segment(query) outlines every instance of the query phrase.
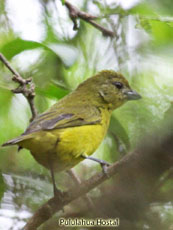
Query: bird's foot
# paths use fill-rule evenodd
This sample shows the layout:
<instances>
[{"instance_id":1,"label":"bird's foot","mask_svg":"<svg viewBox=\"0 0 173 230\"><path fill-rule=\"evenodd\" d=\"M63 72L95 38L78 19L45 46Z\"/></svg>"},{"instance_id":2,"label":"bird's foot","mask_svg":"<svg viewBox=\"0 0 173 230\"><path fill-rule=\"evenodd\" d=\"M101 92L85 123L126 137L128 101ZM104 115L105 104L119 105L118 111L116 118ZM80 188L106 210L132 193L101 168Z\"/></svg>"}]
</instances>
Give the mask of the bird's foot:
<instances>
[{"instance_id":1,"label":"bird's foot","mask_svg":"<svg viewBox=\"0 0 173 230\"><path fill-rule=\"evenodd\" d=\"M108 177L109 177L108 172L107 174L107 169L111 164L103 160L98 159L93 157L83 155L81 156L85 159L88 159L96 162L100 164L102 168L103 173Z\"/></svg>"},{"instance_id":2,"label":"bird's foot","mask_svg":"<svg viewBox=\"0 0 173 230\"><path fill-rule=\"evenodd\" d=\"M54 198L61 200L63 200L65 194L66 193L62 191L55 187L54 190Z\"/></svg>"},{"instance_id":3,"label":"bird's foot","mask_svg":"<svg viewBox=\"0 0 173 230\"><path fill-rule=\"evenodd\" d=\"M100 165L102 169L102 171L108 178L109 176L107 170L107 169L111 164L103 160L100 160Z\"/></svg>"}]
</instances>

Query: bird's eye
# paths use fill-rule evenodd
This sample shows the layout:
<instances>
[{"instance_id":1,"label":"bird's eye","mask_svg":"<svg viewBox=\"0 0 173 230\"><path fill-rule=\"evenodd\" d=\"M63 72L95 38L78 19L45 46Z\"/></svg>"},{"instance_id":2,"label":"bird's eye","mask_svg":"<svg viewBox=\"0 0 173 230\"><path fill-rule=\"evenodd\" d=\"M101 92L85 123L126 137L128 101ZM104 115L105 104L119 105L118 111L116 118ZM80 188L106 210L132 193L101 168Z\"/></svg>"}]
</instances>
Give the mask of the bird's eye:
<instances>
[{"instance_id":1,"label":"bird's eye","mask_svg":"<svg viewBox=\"0 0 173 230\"><path fill-rule=\"evenodd\" d=\"M120 82L114 82L113 84L115 85L117 89L122 89L123 88L123 84Z\"/></svg>"}]
</instances>

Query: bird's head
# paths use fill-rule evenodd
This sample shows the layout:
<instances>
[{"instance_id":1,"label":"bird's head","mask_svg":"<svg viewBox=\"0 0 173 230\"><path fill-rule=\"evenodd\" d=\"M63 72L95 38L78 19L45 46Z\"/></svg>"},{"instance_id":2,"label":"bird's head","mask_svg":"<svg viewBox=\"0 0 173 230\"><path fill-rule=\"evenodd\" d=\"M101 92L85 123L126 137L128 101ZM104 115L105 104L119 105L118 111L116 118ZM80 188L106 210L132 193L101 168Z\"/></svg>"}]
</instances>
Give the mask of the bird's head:
<instances>
[{"instance_id":1,"label":"bird's head","mask_svg":"<svg viewBox=\"0 0 173 230\"><path fill-rule=\"evenodd\" d=\"M109 107L109 109L113 110L118 107L125 103L126 101L131 100L137 100L141 98L141 96L135 91L131 89L128 82L124 77L123 75L114 71L110 70L103 70L96 75L88 79L81 84L79 85L78 89L84 90L86 93L95 95L93 99L94 100L96 100L104 105Z\"/></svg>"}]
</instances>

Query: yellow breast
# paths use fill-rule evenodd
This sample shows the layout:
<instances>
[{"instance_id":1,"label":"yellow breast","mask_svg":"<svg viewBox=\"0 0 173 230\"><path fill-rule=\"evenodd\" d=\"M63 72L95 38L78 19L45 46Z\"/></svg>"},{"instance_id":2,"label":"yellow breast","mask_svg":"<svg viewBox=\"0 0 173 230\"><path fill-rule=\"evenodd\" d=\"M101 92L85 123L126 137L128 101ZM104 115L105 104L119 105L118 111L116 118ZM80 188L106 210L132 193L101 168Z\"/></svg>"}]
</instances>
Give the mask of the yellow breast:
<instances>
[{"instance_id":1,"label":"yellow breast","mask_svg":"<svg viewBox=\"0 0 173 230\"><path fill-rule=\"evenodd\" d=\"M31 152L35 159L40 163L49 169L49 161L53 162L53 166L57 171L61 171L72 167L84 159L80 155L90 155L95 152L98 147L102 141L107 131L108 125L109 125L110 115L108 111L102 111L102 123L95 125L88 125L75 127L71 127L62 129L56 129L49 131L41 131L35 135L33 139L27 141L27 140L23 142L23 147L28 148Z\"/></svg>"},{"instance_id":2,"label":"yellow breast","mask_svg":"<svg viewBox=\"0 0 173 230\"><path fill-rule=\"evenodd\" d=\"M73 128L70 128L63 130L59 134L60 141L59 142L56 149L57 155L60 151L61 153L61 158L64 159L70 154L72 158L78 158L81 154L90 155L97 149L98 146L101 142L105 134L105 130L104 130L102 125L88 125L86 126L77 127Z\"/></svg>"}]
</instances>

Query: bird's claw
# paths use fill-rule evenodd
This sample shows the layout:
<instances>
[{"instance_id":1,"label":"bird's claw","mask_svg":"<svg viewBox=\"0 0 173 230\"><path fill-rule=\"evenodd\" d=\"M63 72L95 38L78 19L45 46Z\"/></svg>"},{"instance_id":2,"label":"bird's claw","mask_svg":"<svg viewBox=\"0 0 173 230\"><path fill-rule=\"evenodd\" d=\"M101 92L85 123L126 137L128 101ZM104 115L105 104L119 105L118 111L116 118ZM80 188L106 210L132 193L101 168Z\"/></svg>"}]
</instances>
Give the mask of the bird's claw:
<instances>
[{"instance_id":1,"label":"bird's claw","mask_svg":"<svg viewBox=\"0 0 173 230\"><path fill-rule=\"evenodd\" d=\"M108 177L109 177L107 170L107 169L111 164L107 162L103 161L101 162L100 163L100 164L102 168L103 173Z\"/></svg>"},{"instance_id":2,"label":"bird's claw","mask_svg":"<svg viewBox=\"0 0 173 230\"><path fill-rule=\"evenodd\" d=\"M56 188L54 188L54 198L61 200L63 200L65 193L62 191Z\"/></svg>"}]
</instances>

